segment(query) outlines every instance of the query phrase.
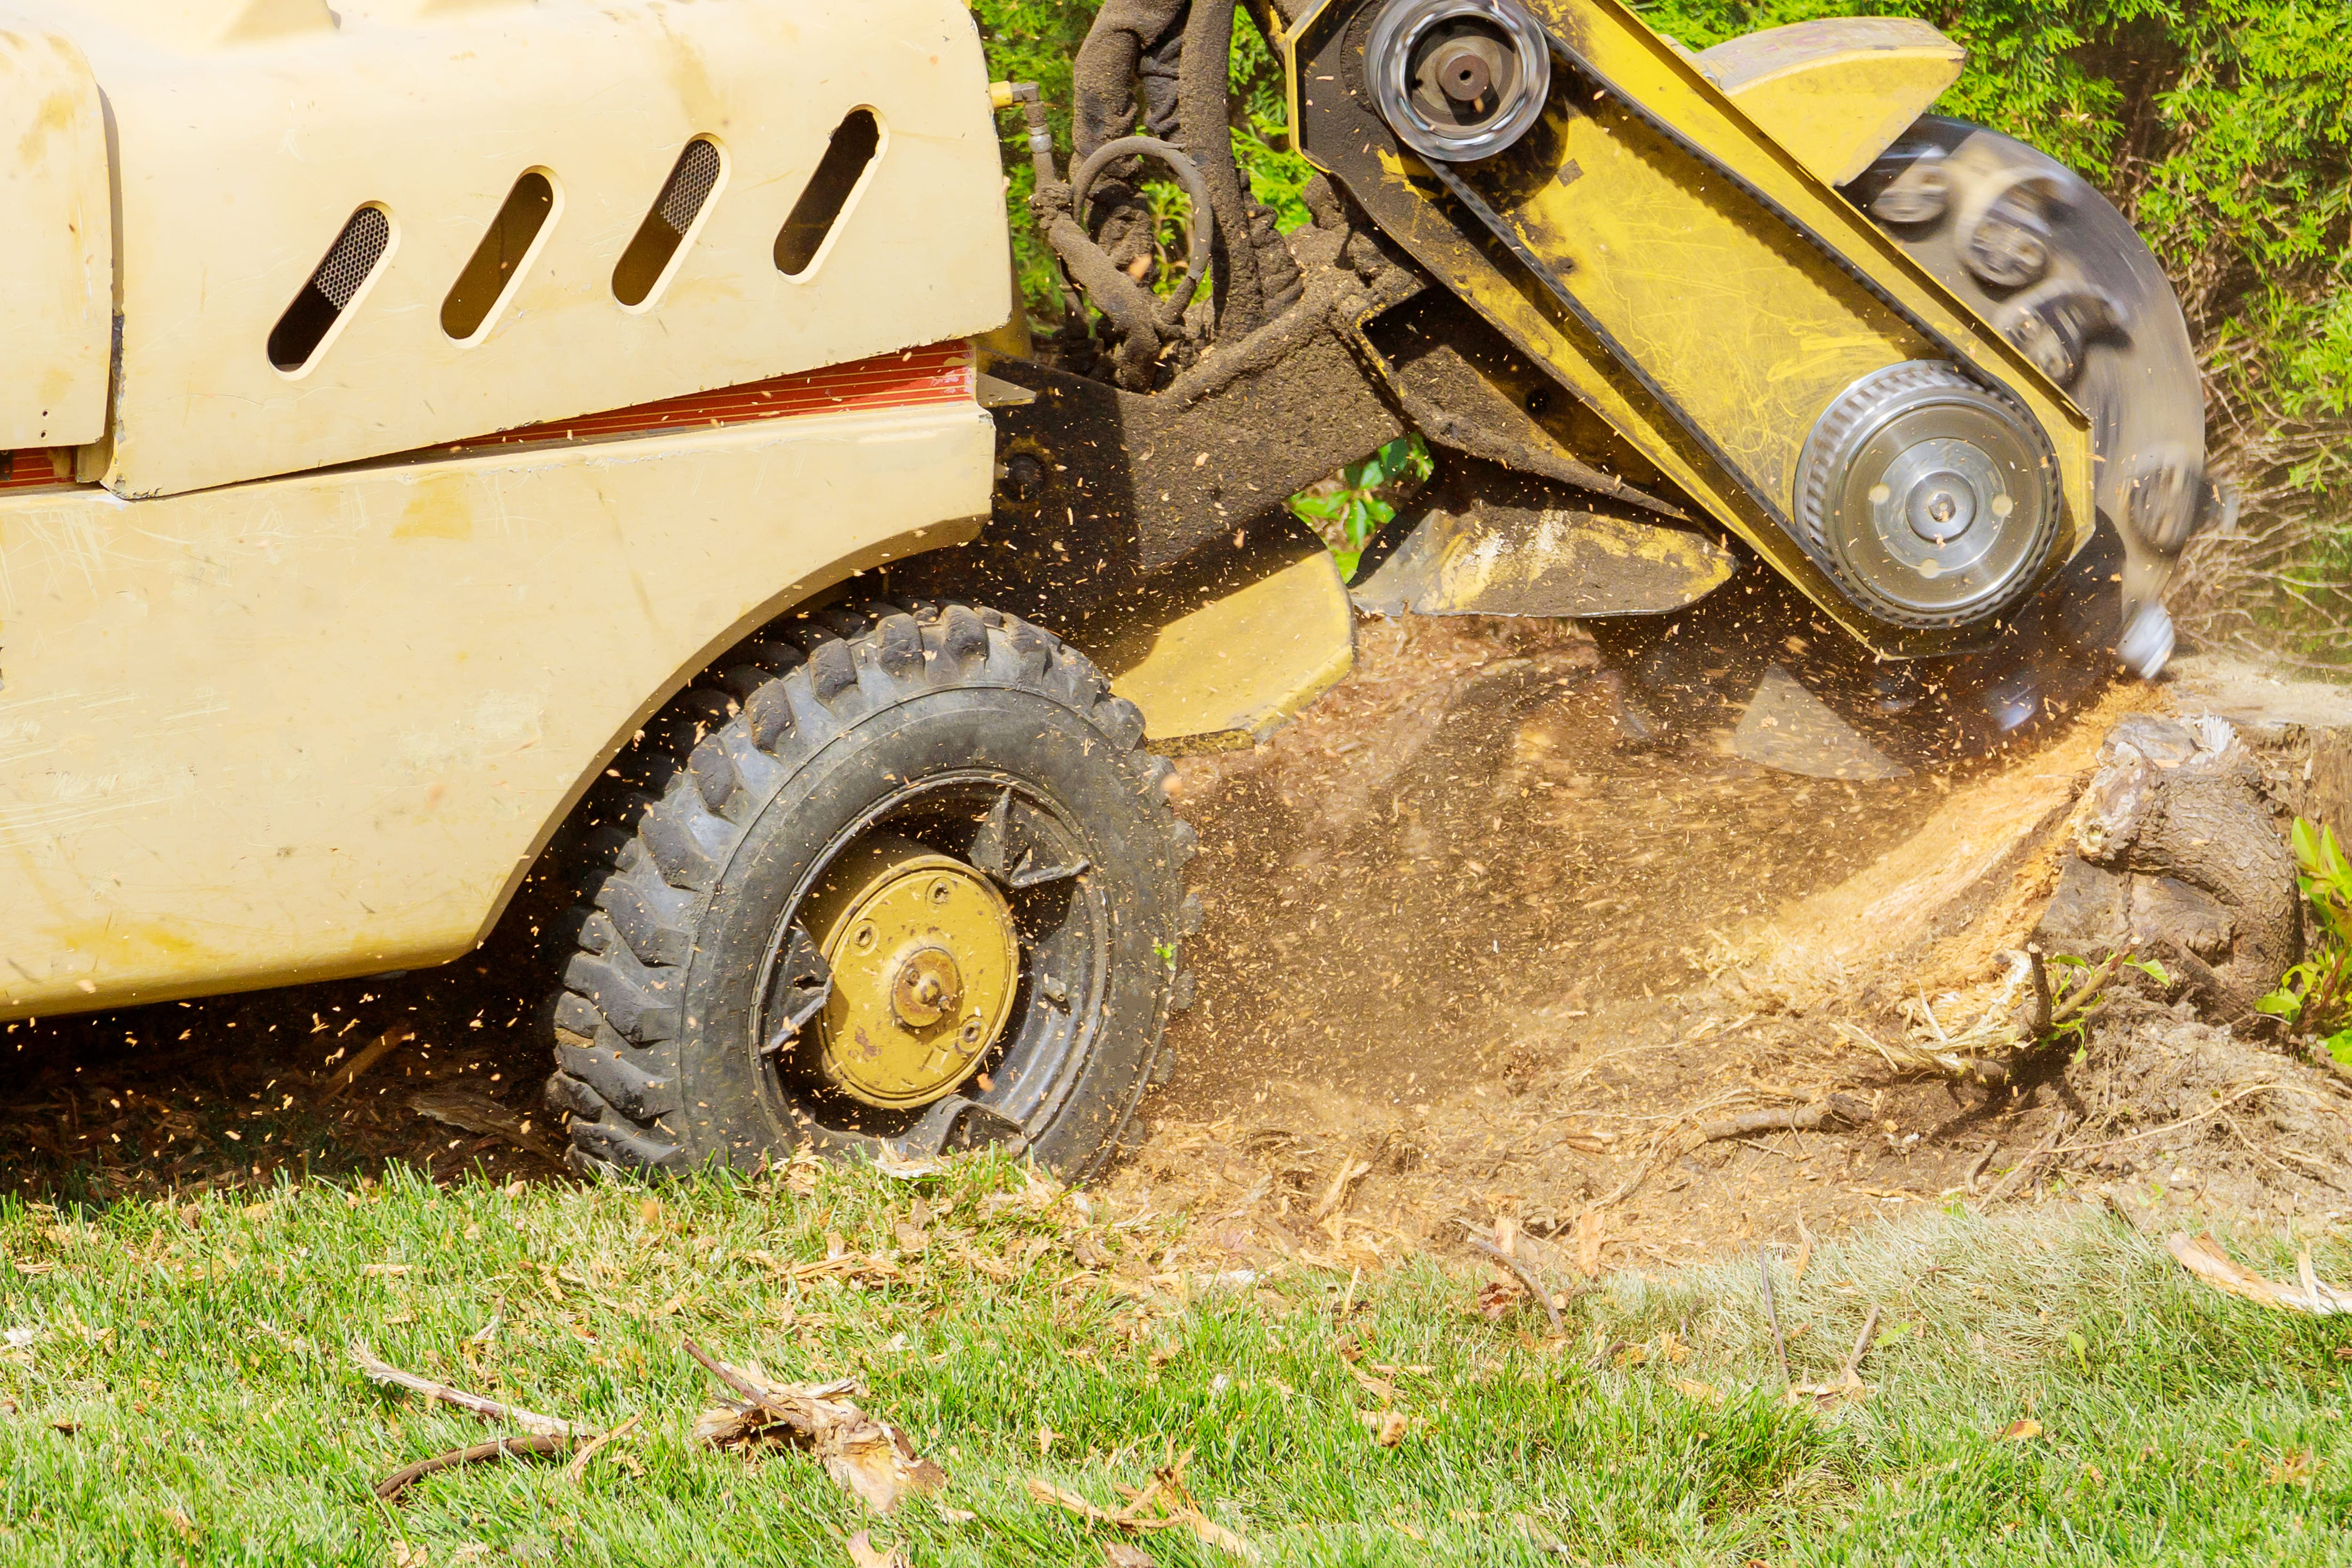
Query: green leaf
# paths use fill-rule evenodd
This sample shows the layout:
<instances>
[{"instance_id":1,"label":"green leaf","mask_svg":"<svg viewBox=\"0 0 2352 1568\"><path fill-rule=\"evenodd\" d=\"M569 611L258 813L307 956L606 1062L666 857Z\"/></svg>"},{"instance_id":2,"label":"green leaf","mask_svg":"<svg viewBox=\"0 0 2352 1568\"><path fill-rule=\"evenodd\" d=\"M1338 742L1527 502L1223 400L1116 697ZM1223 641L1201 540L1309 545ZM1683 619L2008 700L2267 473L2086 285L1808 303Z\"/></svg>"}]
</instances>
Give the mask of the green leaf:
<instances>
[{"instance_id":1,"label":"green leaf","mask_svg":"<svg viewBox=\"0 0 2352 1568\"><path fill-rule=\"evenodd\" d=\"M2125 963L2155 980L2161 985L2168 988L2172 983L2172 978L2161 963L2154 960L2144 960L2126 957Z\"/></svg>"},{"instance_id":2,"label":"green leaf","mask_svg":"<svg viewBox=\"0 0 2352 1568\"><path fill-rule=\"evenodd\" d=\"M2305 875L2315 877L2322 874L2323 868L2317 834L2313 823L2298 816L2293 822L2290 831L2290 846L2298 867Z\"/></svg>"},{"instance_id":3,"label":"green leaf","mask_svg":"<svg viewBox=\"0 0 2352 1568\"><path fill-rule=\"evenodd\" d=\"M2332 1058L2342 1067L2352 1068L2352 1027L2347 1027L2327 1037L2323 1044Z\"/></svg>"},{"instance_id":4,"label":"green leaf","mask_svg":"<svg viewBox=\"0 0 2352 1568\"><path fill-rule=\"evenodd\" d=\"M2303 998L2283 986L2257 999L2253 1006L2258 1013L2283 1018L2290 1022L2297 1021L2302 1009Z\"/></svg>"}]
</instances>

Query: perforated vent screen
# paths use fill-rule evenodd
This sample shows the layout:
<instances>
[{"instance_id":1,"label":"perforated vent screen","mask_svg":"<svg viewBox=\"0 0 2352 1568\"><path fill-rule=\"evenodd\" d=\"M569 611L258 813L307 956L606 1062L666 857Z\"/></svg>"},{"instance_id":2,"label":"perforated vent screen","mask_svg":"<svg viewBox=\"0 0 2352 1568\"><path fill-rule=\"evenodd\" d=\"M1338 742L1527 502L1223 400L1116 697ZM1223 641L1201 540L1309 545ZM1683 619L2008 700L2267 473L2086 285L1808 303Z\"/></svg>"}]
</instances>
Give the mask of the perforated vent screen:
<instances>
[{"instance_id":1,"label":"perforated vent screen","mask_svg":"<svg viewBox=\"0 0 2352 1568\"><path fill-rule=\"evenodd\" d=\"M698 215L717 182L722 163L716 147L707 141L690 142L672 174L655 209L663 223L676 234L682 236Z\"/></svg>"},{"instance_id":2,"label":"perforated vent screen","mask_svg":"<svg viewBox=\"0 0 2352 1568\"><path fill-rule=\"evenodd\" d=\"M711 141L699 138L688 142L616 268L613 279L614 294L622 304L635 308L647 300L668 270L685 238L709 203L724 168L721 152Z\"/></svg>"},{"instance_id":3,"label":"perforated vent screen","mask_svg":"<svg viewBox=\"0 0 2352 1568\"><path fill-rule=\"evenodd\" d=\"M306 366L384 258L390 245L391 228L388 215L379 207L364 206L354 212L303 288L273 329L267 346L272 364L290 374Z\"/></svg>"},{"instance_id":4,"label":"perforated vent screen","mask_svg":"<svg viewBox=\"0 0 2352 1568\"><path fill-rule=\"evenodd\" d=\"M310 284L340 310L348 306L386 250L390 234L389 221L383 210L365 206L354 214L311 279Z\"/></svg>"}]
</instances>

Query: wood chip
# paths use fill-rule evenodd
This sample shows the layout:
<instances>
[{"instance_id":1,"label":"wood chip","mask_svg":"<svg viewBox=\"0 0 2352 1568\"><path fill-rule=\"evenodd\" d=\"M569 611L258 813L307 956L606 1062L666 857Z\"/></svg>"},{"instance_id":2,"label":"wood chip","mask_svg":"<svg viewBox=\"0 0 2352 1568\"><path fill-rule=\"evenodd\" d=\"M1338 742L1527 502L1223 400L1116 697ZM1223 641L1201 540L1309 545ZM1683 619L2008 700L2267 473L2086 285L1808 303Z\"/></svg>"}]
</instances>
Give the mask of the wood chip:
<instances>
[{"instance_id":1,"label":"wood chip","mask_svg":"<svg viewBox=\"0 0 2352 1568\"><path fill-rule=\"evenodd\" d=\"M1371 1168L1370 1161L1360 1160L1343 1160L1340 1168L1310 1215L1311 1223L1320 1224L1345 1203L1353 1187Z\"/></svg>"},{"instance_id":2,"label":"wood chip","mask_svg":"<svg viewBox=\"0 0 2352 1568\"><path fill-rule=\"evenodd\" d=\"M636 1428L642 1415L632 1415L618 1426L594 1438L581 1447L566 1468L566 1479L575 1487L583 1482L588 1463L606 1446L626 1436Z\"/></svg>"}]
</instances>

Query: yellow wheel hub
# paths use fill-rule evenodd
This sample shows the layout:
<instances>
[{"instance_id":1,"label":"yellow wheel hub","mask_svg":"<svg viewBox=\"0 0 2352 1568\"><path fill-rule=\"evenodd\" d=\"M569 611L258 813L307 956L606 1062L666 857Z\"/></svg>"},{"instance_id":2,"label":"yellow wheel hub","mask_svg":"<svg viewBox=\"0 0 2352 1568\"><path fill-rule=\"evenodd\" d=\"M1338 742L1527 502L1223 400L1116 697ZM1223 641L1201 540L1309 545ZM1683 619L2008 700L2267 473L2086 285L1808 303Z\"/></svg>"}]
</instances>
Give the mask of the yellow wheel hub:
<instances>
[{"instance_id":1,"label":"yellow wheel hub","mask_svg":"<svg viewBox=\"0 0 2352 1568\"><path fill-rule=\"evenodd\" d=\"M1011 910L994 885L973 868L903 837L878 836L855 846L837 860L804 909L803 922L831 968L834 987L818 1026L821 1068L828 1082L863 1102L885 1108L912 1108L936 1100L970 1077L1007 1021L1018 977L1019 950Z\"/></svg>"}]
</instances>

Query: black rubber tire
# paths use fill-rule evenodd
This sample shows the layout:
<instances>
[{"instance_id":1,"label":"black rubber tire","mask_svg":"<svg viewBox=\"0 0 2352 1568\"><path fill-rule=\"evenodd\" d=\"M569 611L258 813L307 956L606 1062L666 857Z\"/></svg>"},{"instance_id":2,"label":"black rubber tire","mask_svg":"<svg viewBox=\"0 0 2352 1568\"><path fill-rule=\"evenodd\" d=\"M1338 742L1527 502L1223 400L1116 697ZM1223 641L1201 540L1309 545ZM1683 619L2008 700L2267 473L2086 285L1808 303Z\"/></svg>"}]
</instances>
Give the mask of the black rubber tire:
<instances>
[{"instance_id":1,"label":"black rubber tire","mask_svg":"<svg viewBox=\"0 0 2352 1568\"><path fill-rule=\"evenodd\" d=\"M930 1136L948 1148L1008 1142L1068 1179L1087 1179L1142 1135L1137 1110L1147 1089L1170 1076L1165 1022L1191 995L1176 946L1199 922L1181 876L1197 841L1168 805L1169 763L1140 751L1144 719L1083 656L1039 628L997 612L952 604L876 604L793 617L754 639L664 710L583 811L584 875L551 1022L558 1068L546 1086L549 1104L568 1121L573 1165L586 1173L677 1171L714 1163L751 1171L807 1147L846 1154ZM999 778L1057 804L1087 858L1071 884L1097 913L1087 995L1065 1013L1052 1089L1022 1121L954 1110L955 1126L862 1127L800 1093L752 1048L765 960L794 907L826 863L898 790L992 788Z\"/></svg>"}]
</instances>

